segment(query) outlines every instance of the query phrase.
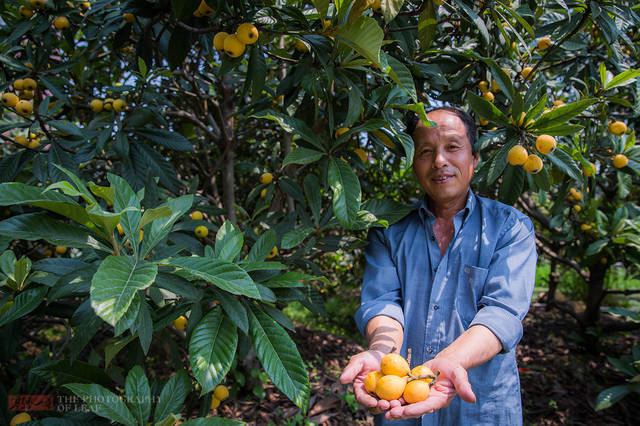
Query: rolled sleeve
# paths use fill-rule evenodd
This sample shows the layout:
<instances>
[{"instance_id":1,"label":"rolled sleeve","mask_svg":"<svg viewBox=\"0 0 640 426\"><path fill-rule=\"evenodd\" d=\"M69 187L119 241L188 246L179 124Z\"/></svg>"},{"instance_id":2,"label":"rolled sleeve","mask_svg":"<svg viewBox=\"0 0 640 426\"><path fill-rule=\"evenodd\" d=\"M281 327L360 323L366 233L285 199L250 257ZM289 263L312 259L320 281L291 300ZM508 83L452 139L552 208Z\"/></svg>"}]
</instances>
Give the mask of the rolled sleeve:
<instances>
[{"instance_id":1,"label":"rolled sleeve","mask_svg":"<svg viewBox=\"0 0 640 426\"><path fill-rule=\"evenodd\" d=\"M535 241L535 232L530 219L525 216L512 217L511 226L506 226L505 231L498 241L495 252L492 258L483 293L478 304L480 308L469 326L483 325L492 331L500 341L502 345L502 354L514 349L521 338L523 333L522 322L529 308L535 282L535 275L537 256Z\"/></svg>"},{"instance_id":2,"label":"rolled sleeve","mask_svg":"<svg viewBox=\"0 0 640 426\"><path fill-rule=\"evenodd\" d=\"M366 263L361 294L361 304L355 315L356 324L364 336L366 325L373 317L381 315L387 316L397 320L404 328L404 316L401 297L401 287L397 271L384 237L384 231L380 229L371 229L368 239L369 243L365 251Z\"/></svg>"}]
</instances>

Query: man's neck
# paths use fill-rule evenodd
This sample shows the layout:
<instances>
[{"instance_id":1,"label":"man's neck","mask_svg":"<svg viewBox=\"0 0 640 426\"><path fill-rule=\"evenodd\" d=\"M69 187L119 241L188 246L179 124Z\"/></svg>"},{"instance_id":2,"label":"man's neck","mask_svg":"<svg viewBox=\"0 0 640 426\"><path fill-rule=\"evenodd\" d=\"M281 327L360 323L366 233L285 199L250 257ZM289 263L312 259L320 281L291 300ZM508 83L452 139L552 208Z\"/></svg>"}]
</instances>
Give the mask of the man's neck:
<instances>
[{"instance_id":1,"label":"man's neck","mask_svg":"<svg viewBox=\"0 0 640 426\"><path fill-rule=\"evenodd\" d=\"M463 198L459 199L448 202L440 203L437 205L432 201L434 200L429 199L429 208L437 219L451 219L460 211L465 208L467 200L467 196Z\"/></svg>"}]
</instances>

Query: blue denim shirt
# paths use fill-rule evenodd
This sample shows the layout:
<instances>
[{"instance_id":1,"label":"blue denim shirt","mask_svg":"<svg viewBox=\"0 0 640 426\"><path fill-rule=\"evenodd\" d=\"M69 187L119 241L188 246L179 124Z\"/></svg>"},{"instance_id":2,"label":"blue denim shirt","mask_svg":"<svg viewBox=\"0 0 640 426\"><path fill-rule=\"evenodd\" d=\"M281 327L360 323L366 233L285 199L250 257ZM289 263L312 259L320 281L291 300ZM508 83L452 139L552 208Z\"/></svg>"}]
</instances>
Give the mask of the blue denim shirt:
<instances>
[{"instance_id":1,"label":"blue denim shirt","mask_svg":"<svg viewBox=\"0 0 640 426\"><path fill-rule=\"evenodd\" d=\"M376 424L405 425L521 425L522 417L520 386L514 349L522 336L522 321L528 311L534 286L537 257L533 224L529 218L516 209L493 200L478 196L469 191L466 206L454 216L454 237L442 257L433 229L436 217L428 210L426 196L412 213L387 229L375 229L370 232L361 297L361 305L355 316L357 324L363 334L369 320L378 315L390 316L404 326L404 339L401 353L406 357L408 347L412 351L411 368L433 358L472 325L481 324L490 329L502 343L502 352L486 363L468 371L470 383L477 398L476 404L465 403L457 395L450 406L418 419L388 422L381 416L376 416Z\"/></svg>"}]
</instances>

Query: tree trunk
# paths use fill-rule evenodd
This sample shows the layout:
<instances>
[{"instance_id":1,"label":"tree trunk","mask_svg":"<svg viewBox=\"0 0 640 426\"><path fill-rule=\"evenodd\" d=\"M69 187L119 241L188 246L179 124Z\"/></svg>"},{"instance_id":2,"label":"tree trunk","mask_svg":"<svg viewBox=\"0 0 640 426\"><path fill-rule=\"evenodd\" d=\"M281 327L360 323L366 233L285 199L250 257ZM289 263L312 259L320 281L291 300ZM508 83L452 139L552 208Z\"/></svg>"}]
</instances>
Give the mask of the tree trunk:
<instances>
[{"instance_id":1,"label":"tree trunk","mask_svg":"<svg viewBox=\"0 0 640 426\"><path fill-rule=\"evenodd\" d=\"M222 167L223 195L223 207L227 212L228 219L233 223L237 223L235 208L235 194L234 187L235 183L234 176L234 150L225 151Z\"/></svg>"},{"instance_id":2,"label":"tree trunk","mask_svg":"<svg viewBox=\"0 0 640 426\"><path fill-rule=\"evenodd\" d=\"M555 304L555 296L557 288L559 281L559 275L557 269L558 264L555 259L551 259L549 276L548 283L548 291L546 297L546 304L545 309L547 310L551 309L551 306Z\"/></svg>"},{"instance_id":3,"label":"tree trunk","mask_svg":"<svg viewBox=\"0 0 640 426\"><path fill-rule=\"evenodd\" d=\"M227 213L228 218L233 224L237 223L235 207L236 202L235 197L235 183L234 172L235 148L236 142L234 128L234 97L235 93L232 81L228 81L230 77L226 74L222 79L220 86L223 97L221 104L221 110L223 122L221 124L223 127L222 135L224 142L223 160L222 169L223 206Z\"/></svg>"},{"instance_id":4,"label":"tree trunk","mask_svg":"<svg viewBox=\"0 0 640 426\"><path fill-rule=\"evenodd\" d=\"M585 302L586 304L584 319L584 326L587 327L595 326L598 322L600 315L600 306L605 294L604 287L604 280L607 267L598 262L591 267L590 272L590 278L588 282L587 294Z\"/></svg>"}]
</instances>

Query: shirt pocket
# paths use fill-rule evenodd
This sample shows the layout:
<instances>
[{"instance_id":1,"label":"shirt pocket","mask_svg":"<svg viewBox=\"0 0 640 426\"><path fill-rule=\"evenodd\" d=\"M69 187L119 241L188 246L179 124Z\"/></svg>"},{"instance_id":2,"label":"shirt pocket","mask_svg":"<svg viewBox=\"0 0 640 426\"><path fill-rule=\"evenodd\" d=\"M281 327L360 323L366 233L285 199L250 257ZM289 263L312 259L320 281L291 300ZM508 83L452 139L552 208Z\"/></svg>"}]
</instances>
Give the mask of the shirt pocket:
<instances>
[{"instance_id":1,"label":"shirt pocket","mask_svg":"<svg viewBox=\"0 0 640 426\"><path fill-rule=\"evenodd\" d=\"M464 265L460 279L460 284L458 288L458 293L455 301L457 310L465 328L471 323L478 311L478 303L482 295L485 283L488 273L488 269L470 265Z\"/></svg>"}]
</instances>

